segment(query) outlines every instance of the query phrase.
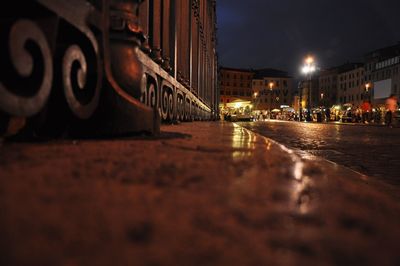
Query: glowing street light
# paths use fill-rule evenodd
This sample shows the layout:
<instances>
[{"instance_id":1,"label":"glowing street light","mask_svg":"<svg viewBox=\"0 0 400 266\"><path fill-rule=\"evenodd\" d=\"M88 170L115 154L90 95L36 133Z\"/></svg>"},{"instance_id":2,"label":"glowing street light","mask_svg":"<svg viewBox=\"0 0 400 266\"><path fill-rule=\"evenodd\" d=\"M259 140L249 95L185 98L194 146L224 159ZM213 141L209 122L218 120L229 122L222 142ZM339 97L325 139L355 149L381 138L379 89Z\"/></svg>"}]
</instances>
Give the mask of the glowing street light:
<instances>
[{"instance_id":1,"label":"glowing street light","mask_svg":"<svg viewBox=\"0 0 400 266\"><path fill-rule=\"evenodd\" d=\"M316 67L312 65L305 65L304 67L303 65L302 71L304 74L308 74L314 72L316 69Z\"/></svg>"},{"instance_id":2,"label":"glowing street light","mask_svg":"<svg viewBox=\"0 0 400 266\"><path fill-rule=\"evenodd\" d=\"M251 109L253 109L253 106L257 108L258 104L258 99L257 98L259 94L257 93L259 92L254 92L253 97L254 95L254 105L251 106Z\"/></svg>"},{"instance_id":3,"label":"glowing street light","mask_svg":"<svg viewBox=\"0 0 400 266\"><path fill-rule=\"evenodd\" d=\"M367 92L369 92L369 87L370 89L371 85L370 83L366 83L365 86L366 93Z\"/></svg>"},{"instance_id":4,"label":"glowing street light","mask_svg":"<svg viewBox=\"0 0 400 266\"><path fill-rule=\"evenodd\" d=\"M365 84L365 86L364 99L369 100L370 100L370 96L369 92L372 87L372 84L369 82Z\"/></svg>"},{"instance_id":5,"label":"glowing street light","mask_svg":"<svg viewBox=\"0 0 400 266\"><path fill-rule=\"evenodd\" d=\"M268 86L269 86L270 91L270 95L269 110L269 116L271 120L271 116L272 102L272 91L274 86L274 82L269 82Z\"/></svg>"},{"instance_id":6,"label":"glowing street light","mask_svg":"<svg viewBox=\"0 0 400 266\"><path fill-rule=\"evenodd\" d=\"M314 58L312 56L308 56L304 61L304 64L302 68L302 73L308 76L309 84L309 88L307 106L308 111L307 114L307 121L311 121L311 99L312 75L316 70L316 67Z\"/></svg>"},{"instance_id":7,"label":"glowing street light","mask_svg":"<svg viewBox=\"0 0 400 266\"><path fill-rule=\"evenodd\" d=\"M272 82L270 82L269 85L270 90L272 90L274 86L274 83Z\"/></svg>"}]
</instances>

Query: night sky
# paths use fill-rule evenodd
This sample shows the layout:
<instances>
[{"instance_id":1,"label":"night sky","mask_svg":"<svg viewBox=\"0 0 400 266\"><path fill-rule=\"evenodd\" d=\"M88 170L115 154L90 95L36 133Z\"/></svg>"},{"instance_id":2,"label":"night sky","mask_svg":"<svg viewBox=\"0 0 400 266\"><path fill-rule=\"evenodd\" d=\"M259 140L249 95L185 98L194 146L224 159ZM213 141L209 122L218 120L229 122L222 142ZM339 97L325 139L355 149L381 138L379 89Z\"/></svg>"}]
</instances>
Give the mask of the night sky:
<instances>
[{"instance_id":1,"label":"night sky","mask_svg":"<svg viewBox=\"0 0 400 266\"><path fill-rule=\"evenodd\" d=\"M244 68L257 68L270 67L288 71L295 77L299 75L299 67L305 55L311 53L317 57L318 65L322 68L335 66L350 61L360 63L365 53L382 47L395 44L400 41L400 0L254 0L217 0L218 30L218 49L220 65L224 66Z\"/></svg>"}]
</instances>

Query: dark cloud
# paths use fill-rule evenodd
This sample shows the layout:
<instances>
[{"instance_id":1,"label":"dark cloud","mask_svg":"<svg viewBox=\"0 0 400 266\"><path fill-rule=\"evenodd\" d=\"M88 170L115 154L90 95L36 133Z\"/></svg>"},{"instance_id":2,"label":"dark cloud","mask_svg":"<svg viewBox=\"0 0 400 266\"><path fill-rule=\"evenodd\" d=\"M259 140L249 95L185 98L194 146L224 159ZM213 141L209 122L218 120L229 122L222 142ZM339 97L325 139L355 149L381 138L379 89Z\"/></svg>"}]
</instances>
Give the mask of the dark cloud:
<instances>
[{"instance_id":1,"label":"dark cloud","mask_svg":"<svg viewBox=\"0 0 400 266\"><path fill-rule=\"evenodd\" d=\"M306 54L311 53L317 57L322 68L336 65L349 61L361 61L364 53L378 48L397 43L400 39L400 0L337 0L278 0L280 1L252 0L241 1L235 0L217 0L218 24L218 48L221 64L233 67L272 67L290 71L293 75L297 74L298 66Z\"/></svg>"}]
</instances>

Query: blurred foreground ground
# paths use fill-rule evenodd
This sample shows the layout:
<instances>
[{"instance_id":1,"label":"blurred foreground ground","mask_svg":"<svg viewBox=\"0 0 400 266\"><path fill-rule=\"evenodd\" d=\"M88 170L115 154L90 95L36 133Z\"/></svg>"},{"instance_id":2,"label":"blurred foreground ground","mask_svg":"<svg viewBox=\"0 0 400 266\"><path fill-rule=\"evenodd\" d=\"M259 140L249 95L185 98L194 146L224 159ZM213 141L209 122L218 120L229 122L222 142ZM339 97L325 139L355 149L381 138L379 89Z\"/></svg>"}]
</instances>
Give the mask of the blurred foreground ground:
<instances>
[{"instance_id":1,"label":"blurred foreground ground","mask_svg":"<svg viewBox=\"0 0 400 266\"><path fill-rule=\"evenodd\" d=\"M105 140L67 140L42 143L3 143L0 149L0 265L334 265L399 265L400 214L399 189L354 172L306 153L294 152L270 140L231 123L205 122L162 127L163 133L159 138L130 138Z\"/></svg>"}]
</instances>

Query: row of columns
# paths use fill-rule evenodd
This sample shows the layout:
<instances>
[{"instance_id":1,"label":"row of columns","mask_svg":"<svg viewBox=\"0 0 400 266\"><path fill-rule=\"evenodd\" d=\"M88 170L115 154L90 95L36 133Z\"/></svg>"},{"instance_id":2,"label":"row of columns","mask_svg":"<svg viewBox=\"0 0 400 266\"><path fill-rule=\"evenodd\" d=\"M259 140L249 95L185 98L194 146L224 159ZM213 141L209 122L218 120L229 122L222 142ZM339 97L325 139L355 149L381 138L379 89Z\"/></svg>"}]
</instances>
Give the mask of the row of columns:
<instances>
[{"instance_id":1,"label":"row of columns","mask_svg":"<svg viewBox=\"0 0 400 266\"><path fill-rule=\"evenodd\" d=\"M216 19L215 0L147 0L140 6L139 15L140 24L144 32L148 37L148 45L151 50L150 55L155 62L159 64L176 79L195 94L201 100L213 108L219 104L216 102L217 92L216 80L217 76L216 35Z\"/></svg>"}]
</instances>

